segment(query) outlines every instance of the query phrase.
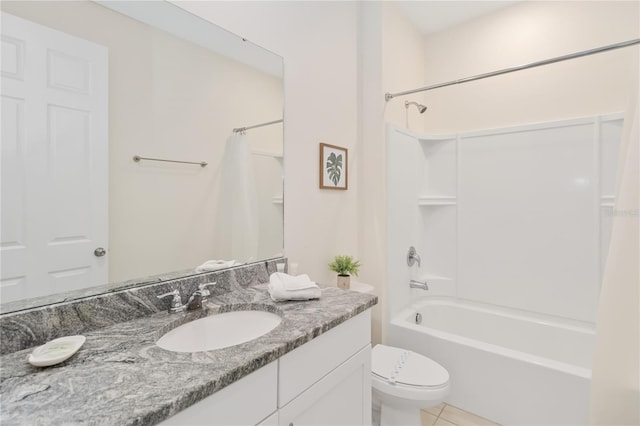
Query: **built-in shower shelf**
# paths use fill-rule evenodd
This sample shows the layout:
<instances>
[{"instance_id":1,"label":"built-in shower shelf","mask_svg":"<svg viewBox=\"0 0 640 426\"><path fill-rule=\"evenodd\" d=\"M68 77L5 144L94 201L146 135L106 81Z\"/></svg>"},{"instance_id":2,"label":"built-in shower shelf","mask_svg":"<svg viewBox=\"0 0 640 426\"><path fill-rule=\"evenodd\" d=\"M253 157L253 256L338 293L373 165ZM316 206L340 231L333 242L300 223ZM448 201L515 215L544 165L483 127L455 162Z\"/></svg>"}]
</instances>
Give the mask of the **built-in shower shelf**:
<instances>
[{"instance_id":1,"label":"built-in shower shelf","mask_svg":"<svg viewBox=\"0 0 640 426\"><path fill-rule=\"evenodd\" d=\"M455 142L456 140L456 135L441 135L443 136L439 136L419 137L418 140L422 143L429 144L438 143Z\"/></svg>"},{"instance_id":2,"label":"built-in shower shelf","mask_svg":"<svg viewBox=\"0 0 640 426\"><path fill-rule=\"evenodd\" d=\"M615 196L613 195L603 195L602 197L601 195L600 206L603 207L608 207L612 208L615 207Z\"/></svg>"},{"instance_id":3,"label":"built-in shower shelf","mask_svg":"<svg viewBox=\"0 0 640 426\"><path fill-rule=\"evenodd\" d=\"M455 196L422 196L418 198L418 206L453 206L457 204L457 200Z\"/></svg>"},{"instance_id":4,"label":"built-in shower shelf","mask_svg":"<svg viewBox=\"0 0 640 426\"><path fill-rule=\"evenodd\" d=\"M275 204L283 204L283 196L281 195L277 195L272 197L272 203Z\"/></svg>"}]
</instances>

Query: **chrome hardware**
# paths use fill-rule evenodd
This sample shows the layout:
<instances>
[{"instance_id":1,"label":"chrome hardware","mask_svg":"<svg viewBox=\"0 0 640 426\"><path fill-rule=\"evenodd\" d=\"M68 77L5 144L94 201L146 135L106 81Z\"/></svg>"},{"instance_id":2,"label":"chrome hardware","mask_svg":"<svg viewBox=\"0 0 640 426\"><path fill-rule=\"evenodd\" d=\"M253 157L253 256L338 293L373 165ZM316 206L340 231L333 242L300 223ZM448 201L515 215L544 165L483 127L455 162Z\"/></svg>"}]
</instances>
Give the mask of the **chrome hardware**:
<instances>
[{"instance_id":1,"label":"chrome hardware","mask_svg":"<svg viewBox=\"0 0 640 426\"><path fill-rule=\"evenodd\" d=\"M428 290L428 285L426 281L422 281L412 280L410 282L410 288L415 288L425 290L425 291Z\"/></svg>"},{"instance_id":2,"label":"chrome hardware","mask_svg":"<svg viewBox=\"0 0 640 426\"><path fill-rule=\"evenodd\" d=\"M188 312L189 311L202 308L202 304L206 302L207 298L211 293L205 288L207 287L216 285L216 281L211 283L199 284L197 289L190 297L188 301L185 306Z\"/></svg>"},{"instance_id":3,"label":"chrome hardware","mask_svg":"<svg viewBox=\"0 0 640 426\"><path fill-rule=\"evenodd\" d=\"M162 299L166 297L173 296L168 310L169 313L178 313L183 311L186 309L186 305L182 305L181 297L179 290L177 289L167 293L157 296L157 298Z\"/></svg>"},{"instance_id":4,"label":"chrome hardware","mask_svg":"<svg viewBox=\"0 0 640 426\"><path fill-rule=\"evenodd\" d=\"M272 121L245 127L235 128L233 129L233 133L239 133L243 134L248 130L257 128L271 125L281 123L283 123L284 119L278 119L280 120L276 120Z\"/></svg>"},{"instance_id":5,"label":"chrome hardware","mask_svg":"<svg viewBox=\"0 0 640 426\"><path fill-rule=\"evenodd\" d=\"M421 259L420 257L417 253L415 248L411 245L407 254L407 265L411 267L412 266L417 262L418 266L419 268L421 263Z\"/></svg>"},{"instance_id":6,"label":"chrome hardware","mask_svg":"<svg viewBox=\"0 0 640 426\"><path fill-rule=\"evenodd\" d=\"M206 291L207 294L205 295L210 295L209 291L207 290L203 290L207 287L212 286L214 286L218 283L216 282L211 282L213 283L209 283L199 284L198 286L198 290L202 290Z\"/></svg>"},{"instance_id":7,"label":"chrome hardware","mask_svg":"<svg viewBox=\"0 0 640 426\"><path fill-rule=\"evenodd\" d=\"M415 318L415 323L419 325L422 321L422 317L421 313L416 313Z\"/></svg>"},{"instance_id":8,"label":"chrome hardware","mask_svg":"<svg viewBox=\"0 0 640 426\"><path fill-rule=\"evenodd\" d=\"M171 313L176 313L194 310L202 308L202 304L206 302L207 298L211 293L205 288L207 287L216 285L216 281L212 283L199 284L197 289L189 298L186 304L182 305L180 293L177 289L165 294L157 296L160 299L170 296L173 296L168 312Z\"/></svg>"},{"instance_id":9,"label":"chrome hardware","mask_svg":"<svg viewBox=\"0 0 640 426\"><path fill-rule=\"evenodd\" d=\"M414 105L417 107L420 114L424 113L427 109L428 108L424 105L414 102L405 101L405 107L408 111L408 109L410 105Z\"/></svg>"},{"instance_id":10,"label":"chrome hardware","mask_svg":"<svg viewBox=\"0 0 640 426\"><path fill-rule=\"evenodd\" d=\"M437 84L396 93L384 93L385 101L387 102L396 97L435 89L469 82L509 73L550 64L603 52L635 45L640 43L640 39L634 39L600 47L534 62L532 63L521 65L499 70L485 73Z\"/></svg>"},{"instance_id":11,"label":"chrome hardware","mask_svg":"<svg viewBox=\"0 0 640 426\"><path fill-rule=\"evenodd\" d=\"M154 161L163 162L179 163L186 164L197 164L201 166L201 167L205 167L209 164L208 163L203 161L203 162L182 161L156 158L144 157L138 155L134 155L133 159L135 162L139 162L142 160Z\"/></svg>"},{"instance_id":12,"label":"chrome hardware","mask_svg":"<svg viewBox=\"0 0 640 426\"><path fill-rule=\"evenodd\" d=\"M106 255L106 251L104 248L100 247L99 247L94 250L94 255L97 257L101 257L105 255Z\"/></svg>"}]
</instances>

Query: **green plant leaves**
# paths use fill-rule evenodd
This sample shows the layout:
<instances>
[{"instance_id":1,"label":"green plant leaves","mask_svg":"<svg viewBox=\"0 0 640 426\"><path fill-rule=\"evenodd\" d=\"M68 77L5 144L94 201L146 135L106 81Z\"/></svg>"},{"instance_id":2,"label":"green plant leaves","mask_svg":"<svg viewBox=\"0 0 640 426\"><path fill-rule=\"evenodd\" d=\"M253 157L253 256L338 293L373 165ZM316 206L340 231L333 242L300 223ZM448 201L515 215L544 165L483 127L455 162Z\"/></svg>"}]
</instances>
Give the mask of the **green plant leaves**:
<instances>
[{"instance_id":1,"label":"green plant leaves","mask_svg":"<svg viewBox=\"0 0 640 426\"><path fill-rule=\"evenodd\" d=\"M336 156L336 154L332 152L327 159L326 165L326 169L330 179L336 187L340 179L342 173L343 163L342 154Z\"/></svg>"},{"instance_id":2,"label":"green plant leaves","mask_svg":"<svg viewBox=\"0 0 640 426\"><path fill-rule=\"evenodd\" d=\"M335 272L339 275L352 275L357 276L359 269L361 265L359 261L354 261L352 256L344 255L337 255L332 262L328 264L329 269Z\"/></svg>"}]
</instances>

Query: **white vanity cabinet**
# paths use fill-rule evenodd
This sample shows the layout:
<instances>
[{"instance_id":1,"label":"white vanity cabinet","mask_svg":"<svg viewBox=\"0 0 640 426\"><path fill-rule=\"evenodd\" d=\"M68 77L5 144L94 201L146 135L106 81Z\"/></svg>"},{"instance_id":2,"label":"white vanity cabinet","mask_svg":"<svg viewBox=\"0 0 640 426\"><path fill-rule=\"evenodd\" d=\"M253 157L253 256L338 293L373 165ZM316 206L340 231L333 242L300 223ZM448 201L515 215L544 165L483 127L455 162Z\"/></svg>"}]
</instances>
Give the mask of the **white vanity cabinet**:
<instances>
[{"instance_id":1,"label":"white vanity cabinet","mask_svg":"<svg viewBox=\"0 0 640 426\"><path fill-rule=\"evenodd\" d=\"M371 318L369 309L286 354L276 361L258 370L162 422L162 426L185 425L257 425L261 426L344 425L371 425L371 334L370 330Z\"/></svg>"},{"instance_id":2,"label":"white vanity cabinet","mask_svg":"<svg viewBox=\"0 0 640 426\"><path fill-rule=\"evenodd\" d=\"M371 349L368 345L320 380L279 410L279 426L326 425L371 425L371 404L370 371Z\"/></svg>"},{"instance_id":3,"label":"white vanity cabinet","mask_svg":"<svg viewBox=\"0 0 640 426\"><path fill-rule=\"evenodd\" d=\"M297 348L279 359L278 395L279 419L279 426L318 425L371 425L371 372L370 311L368 310Z\"/></svg>"},{"instance_id":4,"label":"white vanity cabinet","mask_svg":"<svg viewBox=\"0 0 640 426\"><path fill-rule=\"evenodd\" d=\"M278 362L274 361L204 399L192 405L160 423L163 426L211 426L215 425L222 426L240 426L255 425L277 410L277 380Z\"/></svg>"}]
</instances>

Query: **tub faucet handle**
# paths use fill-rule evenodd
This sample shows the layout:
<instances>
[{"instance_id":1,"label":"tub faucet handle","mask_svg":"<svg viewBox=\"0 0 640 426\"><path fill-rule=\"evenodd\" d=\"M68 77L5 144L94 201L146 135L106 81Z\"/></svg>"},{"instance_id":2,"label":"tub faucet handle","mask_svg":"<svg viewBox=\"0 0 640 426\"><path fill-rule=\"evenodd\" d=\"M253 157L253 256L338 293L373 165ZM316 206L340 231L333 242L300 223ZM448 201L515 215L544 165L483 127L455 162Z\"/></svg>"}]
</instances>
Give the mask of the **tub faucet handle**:
<instances>
[{"instance_id":1,"label":"tub faucet handle","mask_svg":"<svg viewBox=\"0 0 640 426\"><path fill-rule=\"evenodd\" d=\"M416 250L415 247L411 246L410 247L407 253L407 265L411 267L412 266L416 263L417 263L419 268L421 264L421 259Z\"/></svg>"}]
</instances>

